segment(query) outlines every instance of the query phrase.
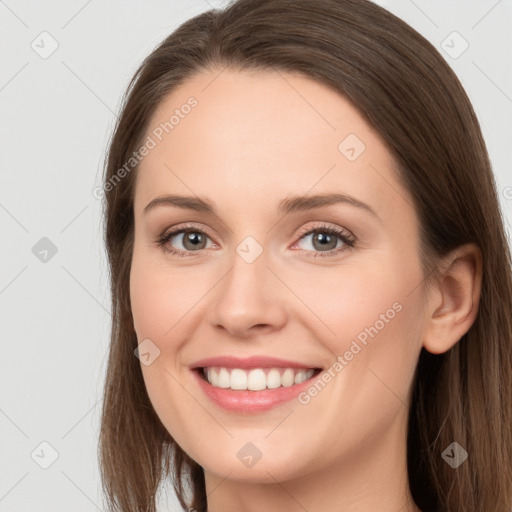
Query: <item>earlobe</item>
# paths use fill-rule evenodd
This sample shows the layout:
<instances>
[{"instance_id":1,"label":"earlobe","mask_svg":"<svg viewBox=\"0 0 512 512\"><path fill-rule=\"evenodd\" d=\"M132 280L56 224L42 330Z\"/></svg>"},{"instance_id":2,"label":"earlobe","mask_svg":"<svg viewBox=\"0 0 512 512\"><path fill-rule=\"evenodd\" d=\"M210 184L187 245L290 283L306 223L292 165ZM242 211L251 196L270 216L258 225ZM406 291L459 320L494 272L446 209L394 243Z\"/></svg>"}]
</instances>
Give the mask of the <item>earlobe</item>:
<instances>
[{"instance_id":1,"label":"earlobe","mask_svg":"<svg viewBox=\"0 0 512 512\"><path fill-rule=\"evenodd\" d=\"M423 346L429 352L435 354L441 354L452 348L472 326L477 316L481 290L482 274L482 256L480 248L474 244L467 244L456 249L443 259L443 269L441 277L434 287L435 291L427 301L428 308L423 337Z\"/></svg>"}]
</instances>

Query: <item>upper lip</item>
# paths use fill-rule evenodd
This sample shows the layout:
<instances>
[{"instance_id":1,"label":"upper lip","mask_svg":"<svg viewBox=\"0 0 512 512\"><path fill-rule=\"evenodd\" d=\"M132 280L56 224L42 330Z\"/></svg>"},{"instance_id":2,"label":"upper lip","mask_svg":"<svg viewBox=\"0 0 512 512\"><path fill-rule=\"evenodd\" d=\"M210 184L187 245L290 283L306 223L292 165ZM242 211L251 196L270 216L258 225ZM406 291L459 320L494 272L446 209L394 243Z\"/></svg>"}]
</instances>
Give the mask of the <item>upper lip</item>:
<instances>
[{"instance_id":1,"label":"upper lip","mask_svg":"<svg viewBox=\"0 0 512 512\"><path fill-rule=\"evenodd\" d=\"M196 361L190 366L193 369L208 367L245 368L273 368L277 367L288 368L299 368L303 369L320 368L313 365L267 356L253 356L246 358L241 358L230 356L219 356L217 357L207 358Z\"/></svg>"}]
</instances>

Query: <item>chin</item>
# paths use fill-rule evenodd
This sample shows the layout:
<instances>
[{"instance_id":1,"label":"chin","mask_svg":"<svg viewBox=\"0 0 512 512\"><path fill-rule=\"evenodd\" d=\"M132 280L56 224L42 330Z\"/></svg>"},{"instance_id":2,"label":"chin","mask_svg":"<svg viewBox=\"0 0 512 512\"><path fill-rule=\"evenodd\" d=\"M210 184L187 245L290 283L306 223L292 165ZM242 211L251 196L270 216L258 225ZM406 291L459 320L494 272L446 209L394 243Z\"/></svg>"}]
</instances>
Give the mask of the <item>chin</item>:
<instances>
[{"instance_id":1,"label":"chin","mask_svg":"<svg viewBox=\"0 0 512 512\"><path fill-rule=\"evenodd\" d=\"M196 461L202 466L205 471L216 475L222 478L227 478L232 481L252 483L268 484L272 484L293 479L303 476L311 472L312 468L311 464L297 456L299 449L294 449L288 457L285 453L280 454L276 457L275 452L280 450L274 447L272 455L268 455L262 454L260 459L255 462L243 462L244 455L240 455L241 461L236 453L240 450L234 450L232 457L226 455L219 457L217 453L211 454L211 457L199 457Z\"/></svg>"}]
</instances>

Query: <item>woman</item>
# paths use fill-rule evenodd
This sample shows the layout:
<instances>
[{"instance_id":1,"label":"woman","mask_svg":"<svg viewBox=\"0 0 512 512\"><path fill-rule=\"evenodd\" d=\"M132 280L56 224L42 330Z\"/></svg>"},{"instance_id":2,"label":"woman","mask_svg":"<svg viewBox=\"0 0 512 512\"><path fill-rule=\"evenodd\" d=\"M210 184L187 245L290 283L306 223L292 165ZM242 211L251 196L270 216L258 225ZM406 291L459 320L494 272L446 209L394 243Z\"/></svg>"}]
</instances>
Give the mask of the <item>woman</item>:
<instances>
[{"instance_id":1,"label":"woman","mask_svg":"<svg viewBox=\"0 0 512 512\"><path fill-rule=\"evenodd\" d=\"M154 511L160 485L171 477L182 508L202 512L274 510L505 512L512 510L512 319L511 261L488 155L475 113L458 79L432 45L400 19L367 0L238 0L223 10L208 11L183 24L148 56L130 83L110 147L105 173L106 231L114 315L100 438L100 462L109 508L121 511Z\"/></svg>"}]
</instances>

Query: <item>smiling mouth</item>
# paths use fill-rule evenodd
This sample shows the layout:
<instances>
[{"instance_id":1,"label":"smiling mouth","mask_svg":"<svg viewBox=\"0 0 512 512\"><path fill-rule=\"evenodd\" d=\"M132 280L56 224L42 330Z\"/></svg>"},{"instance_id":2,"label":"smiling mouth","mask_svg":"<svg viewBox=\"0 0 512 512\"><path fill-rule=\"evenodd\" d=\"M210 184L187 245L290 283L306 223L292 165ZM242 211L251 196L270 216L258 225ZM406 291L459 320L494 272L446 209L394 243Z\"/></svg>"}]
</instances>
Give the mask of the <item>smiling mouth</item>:
<instances>
[{"instance_id":1,"label":"smiling mouth","mask_svg":"<svg viewBox=\"0 0 512 512\"><path fill-rule=\"evenodd\" d=\"M235 390L241 390L258 391L268 389L275 389L283 387L290 387L312 378L322 371L320 368L288 368L280 367L243 369L239 368L217 367L208 367L196 368L201 378L214 387Z\"/></svg>"}]
</instances>

